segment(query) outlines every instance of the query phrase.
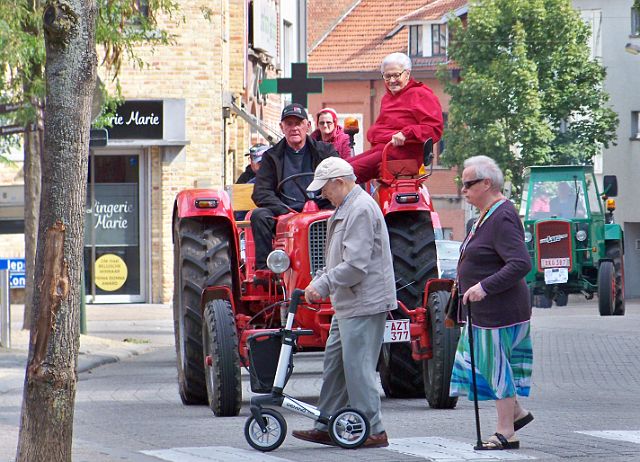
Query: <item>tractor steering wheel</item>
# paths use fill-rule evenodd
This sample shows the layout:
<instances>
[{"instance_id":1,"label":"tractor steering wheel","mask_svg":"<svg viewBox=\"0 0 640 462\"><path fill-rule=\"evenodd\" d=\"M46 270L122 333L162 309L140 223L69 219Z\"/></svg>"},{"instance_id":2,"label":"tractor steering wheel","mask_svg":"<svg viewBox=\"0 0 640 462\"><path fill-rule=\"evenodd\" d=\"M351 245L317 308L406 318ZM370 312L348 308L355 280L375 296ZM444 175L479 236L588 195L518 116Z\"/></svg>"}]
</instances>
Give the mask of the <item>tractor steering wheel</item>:
<instances>
[{"instance_id":1,"label":"tractor steering wheel","mask_svg":"<svg viewBox=\"0 0 640 462\"><path fill-rule=\"evenodd\" d=\"M305 172L292 175L285 178L277 185L276 190L277 193L288 200L295 202L299 200L286 194L282 191L284 184L290 181L292 181L295 185L302 193L305 198L308 197L307 194L306 188L299 184L297 180L304 177L313 177L315 173L311 172Z\"/></svg>"}]
</instances>

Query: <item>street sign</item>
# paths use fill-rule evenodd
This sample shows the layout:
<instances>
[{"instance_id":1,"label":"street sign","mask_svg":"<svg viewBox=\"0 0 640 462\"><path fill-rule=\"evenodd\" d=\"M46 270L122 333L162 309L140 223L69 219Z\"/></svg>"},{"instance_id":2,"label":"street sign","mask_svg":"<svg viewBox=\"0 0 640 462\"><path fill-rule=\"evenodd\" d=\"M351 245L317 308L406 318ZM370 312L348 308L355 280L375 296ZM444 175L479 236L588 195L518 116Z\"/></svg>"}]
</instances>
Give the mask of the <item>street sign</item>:
<instances>
[{"instance_id":1,"label":"street sign","mask_svg":"<svg viewBox=\"0 0 640 462\"><path fill-rule=\"evenodd\" d=\"M3 114L16 111L23 108L24 107L23 103L7 103L3 104L0 104L0 114Z\"/></svg>"},{"instance_id":2,"label":"street sign","mask_svg":"<svg viewBox=\"0 0 640 462\"><path fill-rule=\"evenodd\" d=\"M19 288L24 289L26 285L26 276L24 272L20 273L11 273L10 271L9 276L9 286L11 289L15 289Z\"/></svg>"},{"instance_id":3,"label":"street sign","mask_svg":"<svg viewBox=\"0 0 640 462\"><path fill-rule=\"evenodd\" d=\"M308 94L315 93L323 93L323 79L318 77L312 78L308 77L307 67L307 63L291 63L291 78L266 79L261 81L259 85L260 92L264 94L269 93L288 93L292 95L292 102L300 104L306 108L307 104Z\"/></svg>"},{"instance_id":4,"label":"street sign","mask_svg":"<svg viewBox=\"0 0 640 462\"><path fill-rule=\"evenodd\" d=\"M9 270L9 284L10 288L25 288L25 272L26 268L25 259L21 258L14 258L10 259L0 259L0 270Z\"/></svg>"},{"instance_id":5,"label":"street sign","mask_svg":"<svg viewBox=\"0 0 640 462\"><path fill-rule=\"evenodd\" d=\"M18 124L11 124L13 125L0 126L0 136L13 135L13 134L22 133L26 130L26 127L22 125ZM32 132L33 131L35 130L35 124L31 124L30 128Z\"/></svg>"},{"instance_id":6,"label":"street sign","mask_svg":"<svg viewBox=\"0 0 640 462\"><path fill-rule=\"evenodd\" d=\"M89 147L102 147L107 146L108 142L108 133L107 129L102 128L98 129L90 129L90 140Z\"/></svg>"}]
</instances>

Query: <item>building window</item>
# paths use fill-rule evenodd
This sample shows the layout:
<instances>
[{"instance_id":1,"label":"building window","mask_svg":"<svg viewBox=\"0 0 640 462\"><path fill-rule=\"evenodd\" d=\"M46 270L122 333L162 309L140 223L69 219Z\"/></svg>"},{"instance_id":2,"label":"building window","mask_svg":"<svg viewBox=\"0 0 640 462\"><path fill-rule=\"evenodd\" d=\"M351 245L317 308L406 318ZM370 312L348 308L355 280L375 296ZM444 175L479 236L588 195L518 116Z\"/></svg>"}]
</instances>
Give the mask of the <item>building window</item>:
<instances>
[{"instance_id":1,"label":"building window","mask_svg":"<svg viewBox=\"0 0 640 462\"><path fill-rule=\"evenodd\" d=\"M416 56L422 56L422 32L423 28L422 25L411 25L409 28L409 56L415 57Z\"/></svg>"},{"instance_id":2,"label":"building window","mask_svg":"<svg viewBox=\"0 0 640 462\"><path fill-rule=\"evenodd\" d=\"M640 111L632 111L631 116L631 138L634 139L640 139Z\"/></svg>"},{"instance_id":3,"label":"building window","mask_svg":"<svg viewBox=\"0 0 640 462\"><path fill-rule=\"evenodd\" d=\"M447 29L446 25L442 24L432 24L431 28L432 36L432 56L437 56L446 55L447 39Z\"/></svg>"},{"instance_id":4,"label":"building window","mask_svg":"<svg viewBox=\"0 0 640 462\"><path fill-rule=\"evenodd\" d=\"M637 8L632 8L631 11L631 35L634 36L640 36L640 12Z\"/></svg>"}]
</instances>

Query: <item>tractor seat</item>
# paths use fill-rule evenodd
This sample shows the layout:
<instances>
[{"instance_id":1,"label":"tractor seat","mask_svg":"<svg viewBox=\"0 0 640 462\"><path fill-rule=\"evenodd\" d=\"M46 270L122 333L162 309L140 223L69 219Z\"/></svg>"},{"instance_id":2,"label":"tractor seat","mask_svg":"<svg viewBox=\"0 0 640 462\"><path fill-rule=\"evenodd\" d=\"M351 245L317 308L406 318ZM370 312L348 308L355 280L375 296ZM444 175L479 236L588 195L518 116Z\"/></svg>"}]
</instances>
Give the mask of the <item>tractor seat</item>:
<instances>
[{"instance_id":1,"label":"tractor seat","mask_svg":"<svg viewBox=\"0 0 640 462\"><path fill-rule=\"evenodd\" d=\"M421 163L414 159L403 159L401 160L387 160L386 165L389 172L394 178L399 179L414 179L420 177L420 171Z\"/></svg>"},{"instance_id":2,"label":"tractor seat","mask_svg":"<svg viewBox=\"0 0 640 462\"><path fill-rule=\"evenodd\" d=\"M257 207L256 206L251 197L254 185L252 184L233 184L225 187L226 192L229 194L233 211L236 219L236 225L240 227L246 227L250 225L249 221L244 219L247 212ZM246 221L247 224L243 223Z\"/></svg>"}]
</instances>

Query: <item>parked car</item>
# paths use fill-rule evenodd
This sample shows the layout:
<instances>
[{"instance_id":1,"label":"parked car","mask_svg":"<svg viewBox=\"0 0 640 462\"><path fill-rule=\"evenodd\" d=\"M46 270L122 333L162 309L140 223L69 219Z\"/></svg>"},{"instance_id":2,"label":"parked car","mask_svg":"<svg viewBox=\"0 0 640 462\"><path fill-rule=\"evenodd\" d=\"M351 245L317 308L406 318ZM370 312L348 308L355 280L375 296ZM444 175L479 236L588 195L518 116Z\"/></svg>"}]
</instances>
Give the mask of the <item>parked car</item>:
<instances>
[{"instance_id":1,"label":"parked car","mask_svg":"<svg viewBox=\"0 0 640 462\"><path fill-rule=\"evenodd\" d=\"M455 279L457 272L457 265L460 254L460 247L463 242L450 240L436 240L437 262L439 278Z\"/></svg>"}]
</instances>

